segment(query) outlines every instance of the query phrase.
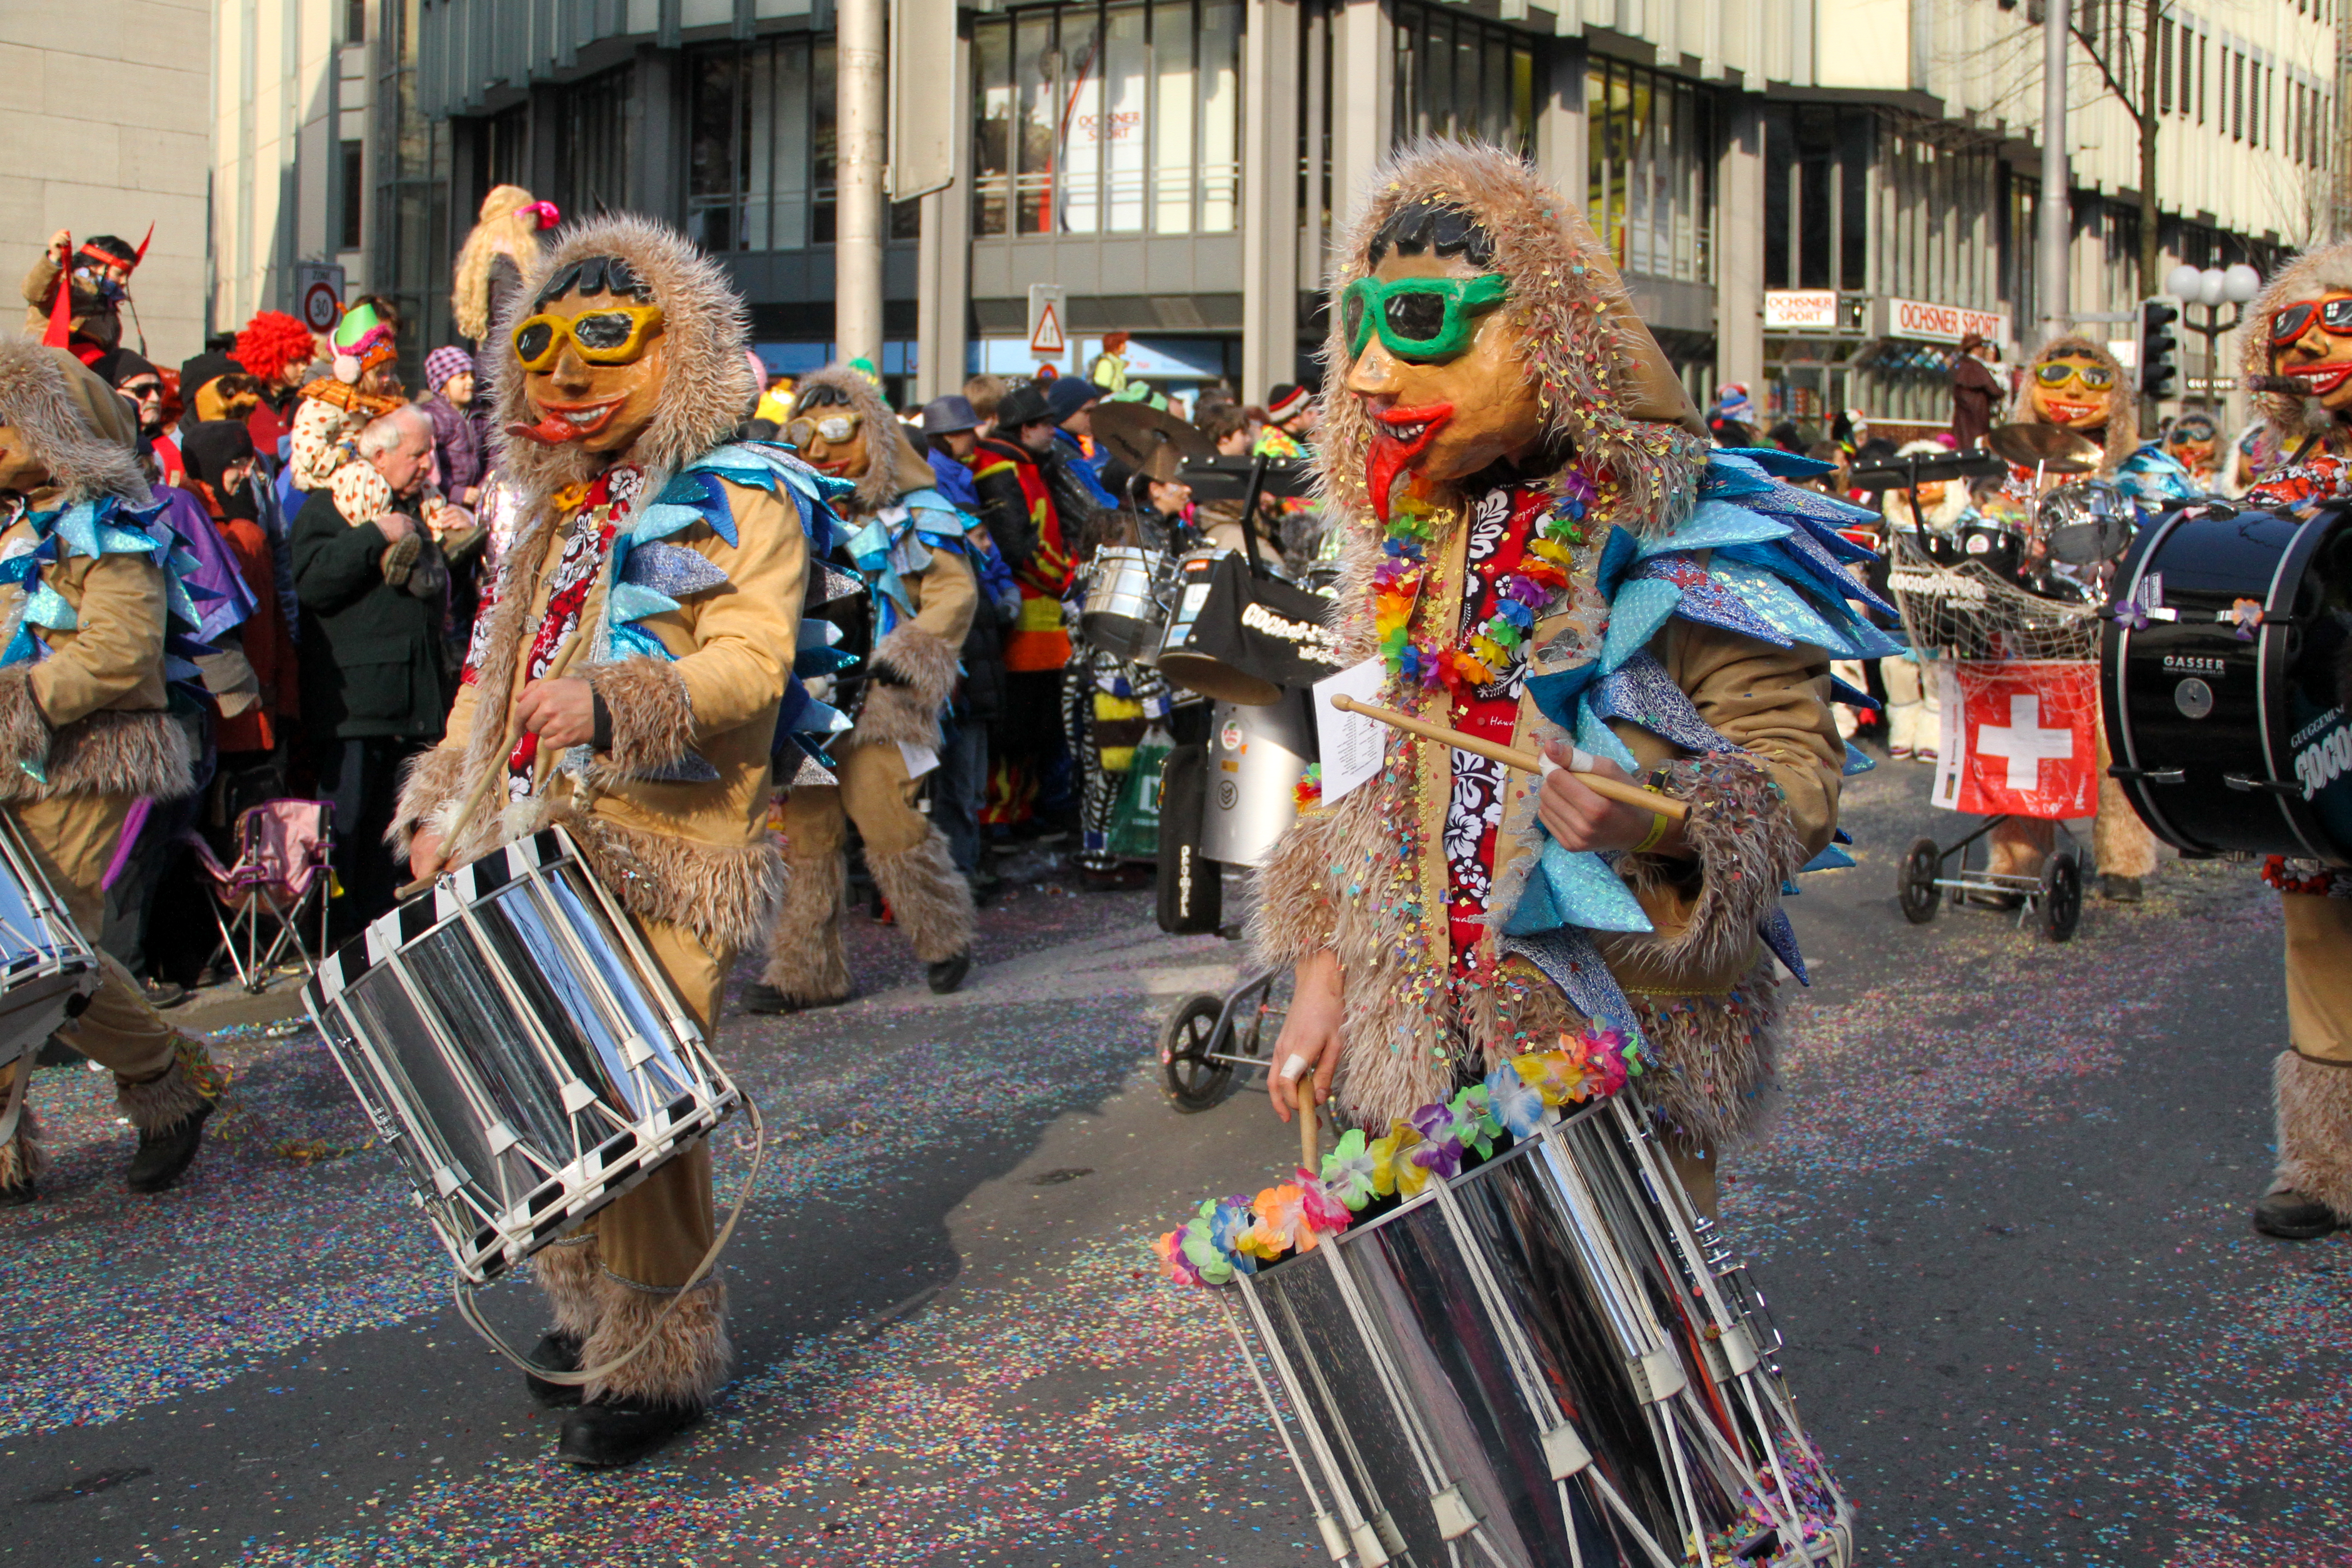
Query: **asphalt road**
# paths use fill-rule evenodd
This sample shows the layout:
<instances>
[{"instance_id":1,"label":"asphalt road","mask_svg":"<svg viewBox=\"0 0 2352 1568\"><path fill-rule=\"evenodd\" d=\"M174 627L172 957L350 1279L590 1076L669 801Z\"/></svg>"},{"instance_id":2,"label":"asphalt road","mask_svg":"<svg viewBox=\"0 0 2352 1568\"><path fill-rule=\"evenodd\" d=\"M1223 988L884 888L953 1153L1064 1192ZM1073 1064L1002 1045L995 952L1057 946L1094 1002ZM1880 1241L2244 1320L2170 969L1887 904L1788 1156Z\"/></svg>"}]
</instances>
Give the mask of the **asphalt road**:
<instances>
[{"instance_id":1,"label":"asphalt road","mask_svg":"<svg viewBox=\"0 0 2352 1568\"><path fill-rule=\"evenodd\" d=\"M1146 894L1076 895L1047 877L985 915L982 963L967 992L933 999L895 931L852 917L860 1002L792 1020L726 1019L723 1049L769 1113L772 1151L729 1265L740 1375L697 1433L628 1473L583 1478L549 1461L554 1429L449 1307L446 1269L313 1036L289 1026L236 1025L216 1048L240 1069L235 1110L182 1191L135 1201L119 1188L129 1140L96 1073L46 1068L35 1089L62 1157L41 1205L0 1215L0 1310L16 1332L0 1377L0 1561L33 1563L1035 1565L1314 1563L1307 1521L1212 1310L1154 1276L1145 1242L1205 1195L1259 1186L1295 1145L1254 1093L1181 1117L1157 1089L1156 1025L1175 1000L1233 978L1231 944L1158 934ZM1725 1219L1770 1292L1801 1408L1859 1510L1864 1563L2298 1567L2348 1563L2346 1244L2264 1242L2244 1222L2270 1165L2266 1063L2283 1035L2275 909L2245 867L2169 865L2139 907L2092 904L2070 945L1972 910L1914 929L1893 908L1892 863L1917 832L1957 830L1924 805L1926 770L1906 767L1854 780L1848 810L1862 864L1811 878L1793 907L1812 969L1772 1133L1735 1163ZM489 1309L521 1343L540 1328L529 1286L497 1287ZM731 1141L719 1158L722 1197L748 1164Z\"/></svg>"}]
</instances>

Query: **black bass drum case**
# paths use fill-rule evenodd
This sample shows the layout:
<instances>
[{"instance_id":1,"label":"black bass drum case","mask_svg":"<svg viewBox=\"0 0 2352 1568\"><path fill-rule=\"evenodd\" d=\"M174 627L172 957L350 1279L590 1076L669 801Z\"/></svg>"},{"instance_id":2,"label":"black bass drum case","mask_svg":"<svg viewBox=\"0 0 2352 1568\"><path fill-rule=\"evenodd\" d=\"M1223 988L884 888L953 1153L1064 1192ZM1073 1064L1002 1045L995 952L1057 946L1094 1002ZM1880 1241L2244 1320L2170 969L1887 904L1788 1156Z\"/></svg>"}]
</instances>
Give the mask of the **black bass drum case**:
<instances>
[{"instance_id":1,"label":"black bass drum case","mask_svg":"<svg viewBox=\"0 0 2352 1568\"><path fill-rule=\"evenodd\" d=\"M2186 854L2279 854L2352 867L2352 719L2343 704L2338 677L2352 637L2352 507L2325 506L2308 521L2267 511L2194 507L2160 519L2143 531L2123 563L2102 638L2102 710L2115 776L2150 830Z\"/></svg>"}]
</instances>

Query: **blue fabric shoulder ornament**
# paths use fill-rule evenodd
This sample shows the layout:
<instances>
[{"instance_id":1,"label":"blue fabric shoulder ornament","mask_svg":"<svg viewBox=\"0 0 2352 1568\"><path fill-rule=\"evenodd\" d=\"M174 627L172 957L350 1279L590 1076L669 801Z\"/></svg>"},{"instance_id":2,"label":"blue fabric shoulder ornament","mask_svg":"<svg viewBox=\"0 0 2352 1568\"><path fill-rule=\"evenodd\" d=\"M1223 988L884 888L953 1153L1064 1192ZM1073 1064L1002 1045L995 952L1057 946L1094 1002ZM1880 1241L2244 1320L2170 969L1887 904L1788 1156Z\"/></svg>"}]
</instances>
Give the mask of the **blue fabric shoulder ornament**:
<instances>
[{"instance_id":1,"label":"blue fabric shoulder ornament","mask_svg":"<svg viewBox=\"0 0 2352 1568\"><path fill-rule=\"evenodd\" d=\"M1691 514L1666 537L1643 542L1620 528L1602 544L1595 579L1612 609L1598 657L1583 664L1531 673L1525 683L1538 709L1587 752L1635 772L1638 761L1611 728L1610 720L1630 722L1691 753L1738 751L1706 721L1647 647L1654 635L1674 617L1737 632L1776 647L1814 646L1841 659L1900 654L1903 645L1871 624L1867 612L1896 613L1846 567L1871 559L1874 552L1843 537L1838 527L1877 519L1866 510L1782 481L1828 472L1828 464L1773 450L1731 449L1711 453ZM1569 927L1590 931L1647 931L1652 926L1614 868L1614 856L1568 850L1548 838L1502 931L1523 947ZM1802 982L1806 973L1786 915L1776 908L1758 933ZM1833 846L1801 869L1814 871L1853 862ZM1870 699L1843 682L1833 682L1835 700L1865 704ZM1849 744L1843 771L1852 775L1874 764Z\"/></svg>"},{"instance_id":2,"label":"blue fabric shoulder ornament","mask_svg":"<svg viewBox=\"0 0 2352 1568\"><path fill-rule=\"evenodd\" d=\"M79 628L78 614L55 587L42 581L44 569L78 555L94 559L112 554L146 554L163 569L166 591L165 679L200 687L203 676L193 660L215 651L198 636L208 617L205 606L224 596L219 588L199 582L201 564L176 535L167 517L168 496L138 509L112 497L101 497L27 517L36 540L19 542L0 563L0 583L21 587L26 596L25 608L13 637L0 654L0 668L37 661L47 653L33 628L64 632Z\"/></svg>"},{"instance_id":3,"label":"blue fabric shoulder ornament","mask_svg":"<svg viewBox=\"0 0 2352 1568\"><path fill-rule=\"evenodd\" d=\"M675 656L641 623L727 583L726 572L697 551L666 542L688 527L702 523L732 547L740 542L725 484L761 489L793 500L808 541L810 600L838 598L842 572L826 558L839 558L852 536L834 505L855 492L854 483L821 474L778 444L752 441L721 445L685 466L614 539L611 549L603 658L646 657L674 662ZM786 783L833 782L824 748L830 737L851 728L848 717L811 696L802 678L832 674L850 660L833 647L839 629L814 616L803 616L799 647L780 710L776 751L795 764L785 767ZM691 752L659 777L660 782L709 782L719 775L707 759ZM814 767L822 778L801 776Z\"/></svg>"},{"instance_id":4,"label":"blue fabric shoulder ornament","mask_svg":"<svg viewBox=\"0 0 2352 1568\"><path fill-rule=\"evenodd\" d=\"M877 615L876 637L886 636L915 613L914 598L905 580L929 569L934 550L960 557L969 552L964 531L978 521L952 505L938 489L927 488L904 494L897 503L880 512L849 541L848 552L869 584Z\"/></svg>"}]
</instances>

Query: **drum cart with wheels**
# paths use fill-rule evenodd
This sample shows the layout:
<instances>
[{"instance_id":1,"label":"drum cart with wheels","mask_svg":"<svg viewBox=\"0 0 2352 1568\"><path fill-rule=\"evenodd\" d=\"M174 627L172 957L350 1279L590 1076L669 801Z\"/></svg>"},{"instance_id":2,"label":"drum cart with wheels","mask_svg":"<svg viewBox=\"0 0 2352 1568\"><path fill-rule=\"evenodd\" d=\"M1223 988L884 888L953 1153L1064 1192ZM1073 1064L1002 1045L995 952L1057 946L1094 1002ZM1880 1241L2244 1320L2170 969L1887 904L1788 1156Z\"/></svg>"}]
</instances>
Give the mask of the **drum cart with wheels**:
<instances>
[{"instance_id":1,"label":"drum cart with wheels","mask_svg":"<svg viewBox=\"0 0 2352 1568\"><path fill-rule=\"evenodd\" d=\"M1175 1109L1188 1113L1209 1110L1231 1094L1236 1070L1266 1068L1268 1054L1286 1013L1286 999L1278 1001L1275 992L1281 972L1269 971L1246 976L1224 994L1201 993L1183 998L1171 1013L1161 1038L1160 1059L1163 1087Z\"/></svg>"},{"instance_id":2,"label":"drum cart with wheels","mask_svg":"<svg viewBox=\"0 0 2352 1568\"><path fill-rule=\"evenodd\" d=\"M1914 841L1906 853L1897 875L1897 894L1904 917L1914 925L1932 922L1945 899L1958 905L1974 892L2021 897L2019 925L2035 918L2052 942L2065 942L2075 933L2082 911L2084 874L2078 847L2069 840L2046 858L2038 876L2000 873L1968 865L1969 848L2011 818L2005 815L1988 817L1972 832L1947 848L1926 836ZM1958 863L1947 873L1947 861Z\"/></svg>"}]
</instances>

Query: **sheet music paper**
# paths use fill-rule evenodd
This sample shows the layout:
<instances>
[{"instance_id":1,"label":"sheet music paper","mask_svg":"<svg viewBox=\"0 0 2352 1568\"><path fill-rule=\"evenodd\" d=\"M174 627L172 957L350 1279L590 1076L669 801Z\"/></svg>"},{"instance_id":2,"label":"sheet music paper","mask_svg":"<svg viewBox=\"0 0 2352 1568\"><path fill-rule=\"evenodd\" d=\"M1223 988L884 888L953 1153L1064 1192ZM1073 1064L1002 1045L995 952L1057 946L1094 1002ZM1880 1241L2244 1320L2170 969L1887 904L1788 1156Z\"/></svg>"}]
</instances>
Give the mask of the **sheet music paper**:
<instances>
[{"instance_id":1,"label":"sheet music paper","mask_svg":"<svg viewBox=\"0 0 2352 1568\"><path fill-rule=\"evenodd\" d=\"M1327 807L1381 772L1388 726L1360 713L1344 712L1332 706L1332 699L1342 694L1363 703L1377 703L1384 676L1383 661L1377 657L1314 683L1313 690L1321 772L1321 801Z\"/></svg>"}]
</instances>

